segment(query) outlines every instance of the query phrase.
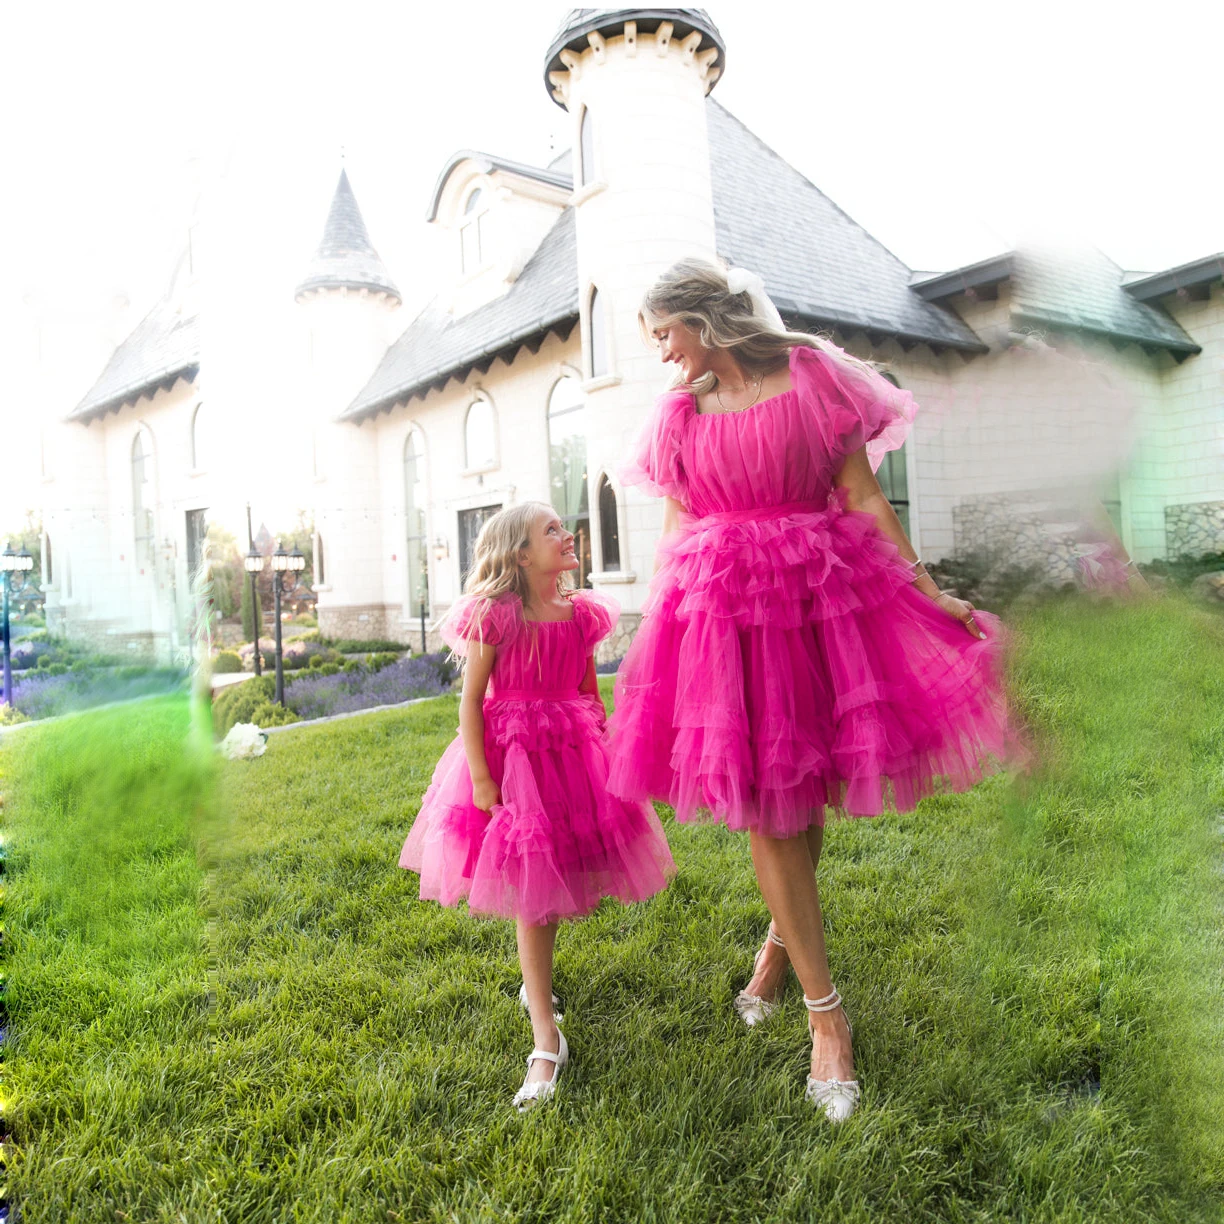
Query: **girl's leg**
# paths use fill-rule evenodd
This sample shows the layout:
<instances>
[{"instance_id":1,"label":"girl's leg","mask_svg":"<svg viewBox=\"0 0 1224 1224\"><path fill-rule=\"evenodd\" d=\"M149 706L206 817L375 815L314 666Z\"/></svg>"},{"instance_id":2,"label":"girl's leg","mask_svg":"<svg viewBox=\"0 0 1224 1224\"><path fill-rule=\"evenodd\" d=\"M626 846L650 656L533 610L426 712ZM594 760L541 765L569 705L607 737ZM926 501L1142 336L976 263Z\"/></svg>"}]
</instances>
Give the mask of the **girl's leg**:
<instances>
[{"instance_id":1,"label":"girl's leg","mask_svg":"<svg viewBox=\"0 0 1224 1224\"><path fill-rule=\"evenodd\" d=\"M560 1049L559 1036L553 1013L552 996L553 955L557 929L556 923L532 926L519 921L517 925L517 939L520 962L527 995L535 1048L555 1053ZM531 1063L525 1082L546 1081L554 1077L554 1063L539 1058Z\"/></svg>"},{"instance_id":2,"label":"girl's leg","mask_svg":"<svg viewBox=\"0 0 1224 1224\"><path fill-rule=\"evenodd\" d=\"M819 896L814 871L813 840L817 857L821 841L810 832L788 839L774 839L752 832L750 837L753 860L761 890L806 996L814 999L826 997L832 989L826 954ZM811 1075L820 1080L853 1078L853 1058L849 1028L842 1009L808 1015L813 1041Z\"/></svg>"},{"instance_id":3,"label":"girl's leg","mask_svg":"<svg viewBox=\"0 0 1224 1224\"><path fill-rule=\"evenodd\" d=\"M768 941L763 946L763 954L759 959L753 976L745 988L746 992L768 1000L774 999L782 985L791 962L787 949ZM823 837L823 826L812 826L805 835L813 873L816 871L821 853ZM775 922L774 928L781 938L781 930Z\"/></svg>"}]
</instances>

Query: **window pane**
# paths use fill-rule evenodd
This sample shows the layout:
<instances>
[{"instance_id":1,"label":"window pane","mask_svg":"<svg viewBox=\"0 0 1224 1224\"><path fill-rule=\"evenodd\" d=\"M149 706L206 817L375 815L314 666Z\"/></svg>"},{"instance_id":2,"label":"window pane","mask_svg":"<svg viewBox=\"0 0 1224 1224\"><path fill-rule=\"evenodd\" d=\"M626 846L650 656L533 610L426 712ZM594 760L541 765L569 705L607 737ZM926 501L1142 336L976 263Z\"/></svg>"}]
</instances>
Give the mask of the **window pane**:
<instances>
[{"instance_id":1,"label":"window pane","mask_svg":"<svg viewBox=\"0 0 1224 1224\"><path fill-rule=\"evenodd\" d=\"M900 448L886 453L877 473L877 478L881 488L897 515L908 537L910 528L909 517L909 505L905 450L904 443Z\"/></svg>"},{"instance_id":2,"label":"window pane","mask_svg":"<svg viewBox=\"0 0 1224 1224\"><path fill-rule=\"evenodd\" d=\"M599 290L593 289L591 293L589 338L591 377L601 377L609 372L607 356L607 333L603 302Z\"/></svg>"},{"instance_id":3,"label":"window pane","mask_svg":"<svg viewBox=\"0 0 1224 1224\"><path fill-rule=\"evenodd\" d=\"M472 564L475 542L484 523L502 508L500 504L458 511L460 566L461 573L460 578L461 584L465 583Z\"/></svg>"},{"instance_id":4,"label":"window pane","mask_svg":"<svg viewBox=\"0 0 1224 1224\"><path fill-rule=\"evenodd\" d=\"M482 189L477 188L468 197L465 207L465 214L469 214L476 210L479 206L482 198Z\"/></svg>"},{"instance_id":5,"label":"window pane","mask_svg":"<svg viewBox=\"0 0 1224 1224\"><path fill-rule=\"evenodd\" d=\"M465 425L466 465L469 469L490 468L495 462L495 444L493 410L491 405L486 400L476 400L469 407Z\"/></svg>"},{"instance_id":6,"label":"window pane","mask_svg":"<svg viewBox=\"0 0 1224 1224\"><path fill-rule=\"evenodd\" d=\"M586 446L586 411L580 385L575 378L566 377L559 381L550 397L548 429L550 476L550 499L554 508L570 530L574 530L574 520L588 514Z\"/></svg>"},{"instance_id":7,"label":"window pane","mask_svg":"<svg viewBox=\"0 0 1224 1224\"><path fill-rule=\"evenodd\" d=\"M404 455L405 515L405 556L409 606L414 615L419 615L423 608L428 612L428 583L425 508L424 470L425 466L422 440L416 430L411 430L406 440Z\"/></svg>"},{"instance_id":8,"label":"window pane","mask_svg":"<svg viewBox=\"0 0 1224 1224\"><path fill-rule=\"evenodd\" d=\"M584 108L580 124L580 186L594 181L593 122L588 109Z\"/></svg>"},{"instance_id":9,"label":"window pane","mask_svg":"<svg viewBox=\"0 0 1224 1224\"><path fill-rule=\"evenodd\" d=\"M606 476L601 479L598 499L601 535L602 566L604 571L619 571L621 568L619 546L619 528L616 496Z\"/></svg>"}]
</instances>

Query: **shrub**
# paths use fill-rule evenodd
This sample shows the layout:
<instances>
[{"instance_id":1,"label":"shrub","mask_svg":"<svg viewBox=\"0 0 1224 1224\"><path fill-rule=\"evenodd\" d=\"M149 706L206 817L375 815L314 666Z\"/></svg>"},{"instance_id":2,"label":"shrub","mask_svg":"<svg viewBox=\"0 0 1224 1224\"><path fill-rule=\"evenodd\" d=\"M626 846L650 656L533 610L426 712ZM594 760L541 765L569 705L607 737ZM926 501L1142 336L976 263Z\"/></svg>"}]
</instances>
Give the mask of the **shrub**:
<instances>
[{"instance_id":1,"label":"shrub","mask_svg":"<svg viewBox=\"0 0 1224 1224\"><path fill-rule=\"evenodd\" d=\"M324 663L313 670L324 676L333 676L341 673L341 666L335 663Z\"/></svg>"},{"instance_id":2,"label":"shrub","mask_svg":"<svg viewBox=\"0 0 1224 1224\"><path fill-rule=\"evenodd\" d=\"M344 654L359 654L375 652L392 652L398 655L404 653L408 648L402 643L381 639L372 639L368 640L350 639L329 640L321 639L335 650Z\"/></svg>"},{"instance_id":3,"label":"shrub","mask_svg":"<svg viewBox=\"0 0 1224 1224\"><path fill-rule=\"evenodd\" d=\"M58 676L67 674L69 670L69 666L63 663L56 662L48 664L45 668L38 668L51 676Z\"/></svg>"},{"instance_id":4,"label":"shrub","mask_svg":"<svg viewBox=\"0 0 1224 1224\"><path fill-rule=\"evenodd\" d=\"M38 666L42 659L54 655L55 647L44 634L40 636L32 635L18 640L11 649L11 665L14 670L23 670Z\"/></svg>"},{"instance_id":5,"label":"shrub","mask_svg":"<svg viewBox=\"0 0 1224 1224\"><path fill-rule=\"evenodd\" d=\"M213 662L213 673L218 674L231 674L241 672L243 668L242 661L239 655L233 651L224 650L219 652Z\"/></svg>"},{"instance_id":6,"label":"shrub","mask_svg":"<svg viewBox=\"0 0 1224 1224\"><path fill-rule=\"evenodd\" d=\"M366 667L372 672L378 671L397 662L399 658L398 653L388 652L370 653L366 659Z\"/></svg>"},{"instance_id":7,"label":"shrub","mask_svg":"<svg viewBox=\"0 0 1224 1224\"><path fill-rule=\"evenodd\" d=\"M10 726L27 721L27 716L13 706L6 704L0 704L0 726Z\"/></svg>"},{"instance_id":8,"label":"shrub","mask_svg":"<svg viewBox=\"0 0 1224 1224\"><path fill-rule=\"evenodd\" d=\"M300 721L299 716L290 709L277 705L270 701L264 701L253 709L251 718L243 721L250 721L262 728L284 725Z\"/></svg>"},{"instance_id":9,"label":"shrub","mask_svg":"<svg viewBox=\"0 0 1224 1224\"><path fill-rule=\"evenodd\" d=\"M213 698L212 709L214 728L218 736L223 737L234 724L252 722L255 710L266 703L270 703L275 693L275 684L272 678L266 676L255 678L223 689Z\"/></svg>"}]
</instances>

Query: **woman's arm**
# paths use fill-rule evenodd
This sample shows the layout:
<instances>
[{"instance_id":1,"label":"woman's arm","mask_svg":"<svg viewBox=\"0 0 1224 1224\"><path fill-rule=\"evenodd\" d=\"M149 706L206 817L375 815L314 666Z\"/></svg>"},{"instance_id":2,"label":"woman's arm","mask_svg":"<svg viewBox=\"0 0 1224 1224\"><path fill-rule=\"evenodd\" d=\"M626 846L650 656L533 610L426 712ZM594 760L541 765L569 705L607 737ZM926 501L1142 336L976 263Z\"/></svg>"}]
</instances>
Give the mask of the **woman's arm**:
<instances>
[{"instance_id":1,"label":"woman's arm","mask_svg":"<svg viewBox=\"0 0 1224 1224\"><path fill-rule=\"evenodd\" d=\"M660 541L676 530L679 525L681 516L687 513L686 508L677 500L669 496L664 498L664 516ZM660 549L656 548L653 573L657 573L660 563Z\"/></svg>"},{"instance_id":2,"label":"woman's arm","mask_svg":"<svg viewBox=\"0 0 1224 1224\"><path fill-rule=\"evenodd\" d=\"M485 753L483 703L496 655L497 646L473 640L469 642L460 707L460 732L473 785L473 797L476 808L488 812L500 801L500 792L496 783L492 780Z\"/></svg>"},{"instance_id":3,"label":"woman's arm","mask_svg":"<svg viewBox=\"0 0 1224 1224\"><path fill-rule=\"evenodd\" d=\"M948 593L941 593L937 585L918 561L917 554L907 537L893 508L881 489L867 457L865 446L848 455L834 482L835 486L846 490L848 509L871 514L882 534L894 543L904 559L914 565L914 585L947 612L963 622L970 633L979 638L984 637L972 617L973 607L968 601L961 600Z\"/></svg>"}]
</instances>

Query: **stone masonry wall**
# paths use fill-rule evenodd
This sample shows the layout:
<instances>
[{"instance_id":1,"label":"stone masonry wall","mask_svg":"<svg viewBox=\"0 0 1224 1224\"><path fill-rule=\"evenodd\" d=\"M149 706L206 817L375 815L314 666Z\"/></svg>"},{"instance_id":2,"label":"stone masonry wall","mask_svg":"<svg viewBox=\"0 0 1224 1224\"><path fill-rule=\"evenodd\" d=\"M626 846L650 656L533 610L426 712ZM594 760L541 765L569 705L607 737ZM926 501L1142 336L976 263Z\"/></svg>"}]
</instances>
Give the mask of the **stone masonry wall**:
<instances>
[{"instance_id":1,"label":"stone masonry wall","mask_svg":"<svg viewBox=\"0 0 1224 1224\"><path fill-rule=\"evenodd\" d=\"M1196 557L1224 551L1224 500L1198 503L1165 506L1165 525L1167 556L1172 559L1185 555Z\"/></svg>"}]
</instances>

